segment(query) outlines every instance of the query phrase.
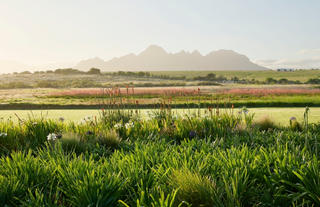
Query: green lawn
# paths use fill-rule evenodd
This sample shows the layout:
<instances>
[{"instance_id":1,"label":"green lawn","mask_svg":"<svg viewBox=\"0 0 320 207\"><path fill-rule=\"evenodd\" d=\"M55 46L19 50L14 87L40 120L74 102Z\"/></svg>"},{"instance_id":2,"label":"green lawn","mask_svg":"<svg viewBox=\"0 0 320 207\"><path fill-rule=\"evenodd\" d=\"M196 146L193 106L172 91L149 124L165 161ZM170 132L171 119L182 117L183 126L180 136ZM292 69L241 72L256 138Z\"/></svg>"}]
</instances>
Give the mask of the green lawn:
<instances>
[{"instance_id":1,"label":"green lawn","mask_svg":"<svg viewBox=\"0 0 320 207\"><path fill-rule=\"evenodd\" d=\"M58 119L62 117L67 121L73 121L77 122L87 116L94 116L99 117L99 110L42 110L32 110L34 111L26 110L0 110L0 117L4 119L11 119L15 121L18 120L17 116L22 119L26 119L29 116L38 118L42 117L50 119ZM299 121L303 121L303 115L305 108L301 107L293 107L289 108L249 108L250 113L255 113L255 119L257 120L262 118L268 116L277 123L284 125L288 125L290 117L296 117ZM320 121L320 107L310 107L310 113L309 120L314 123ZM174 112L181 114L192 113L196 113L198 109L173 109ZM140 110L143 117L148 118L148 113L152 110L144 109ZM238 109L234 109L234 113L237 113ZM200 114L204 114L203 109Z\"/></svg>"}]
</instances>

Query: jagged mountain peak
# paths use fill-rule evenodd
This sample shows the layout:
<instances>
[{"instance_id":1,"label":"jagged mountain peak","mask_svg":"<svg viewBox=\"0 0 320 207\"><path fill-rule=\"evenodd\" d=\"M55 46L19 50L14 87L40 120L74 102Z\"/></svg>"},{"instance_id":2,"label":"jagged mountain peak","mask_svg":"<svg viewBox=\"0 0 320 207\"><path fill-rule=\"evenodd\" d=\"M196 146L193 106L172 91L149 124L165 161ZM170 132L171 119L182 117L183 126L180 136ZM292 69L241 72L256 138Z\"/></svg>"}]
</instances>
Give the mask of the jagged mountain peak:
<instances>
[{"instance_id":1,"label":"jagged mountain peak","mask_svg":"<svg viewBox=\"0 0 320 207\"><path fill-rule=\"evenodd\" d=\"M162 47L155 45L151 45L148 47L138 55L141 56L151 56L162 55L166 55L167 53Z\"/></svg>"},{"instance_id":2,"label":"jagged mountain peak","mask_svg":"<svg viewBox=\"0 0 320 207\"><path fill-rule=\"evenodd\" d=\"M253 63L249 60L249 58L232 50L228 50L224 49L210 52L206 56L201 55L199 51L195 50L191 53L183 50L177 53L167 53L162 47L155 45L151 45L139 54L137 55L132 53L118 58L114 58L108 61L104 61L100 58L96 59L90 59L85 61L81 61L76 67L78 69L89 69L92 67L97 67L103 70L128 70L126 71L149 70L267 70L269 69Z\"/></svg>"}]
</instances>

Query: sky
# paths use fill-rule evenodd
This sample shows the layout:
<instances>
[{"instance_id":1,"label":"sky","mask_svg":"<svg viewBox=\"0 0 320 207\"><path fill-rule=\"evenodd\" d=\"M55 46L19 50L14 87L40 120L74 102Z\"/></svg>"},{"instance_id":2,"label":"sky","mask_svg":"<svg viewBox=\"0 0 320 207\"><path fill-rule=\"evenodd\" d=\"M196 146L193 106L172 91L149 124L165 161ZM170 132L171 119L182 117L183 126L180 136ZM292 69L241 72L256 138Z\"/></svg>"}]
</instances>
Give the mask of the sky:
<instances>
[{"instance_id":1,"label":"sky","mask_svg":"<svg viewBox=\"0 0 320 207\"><path fill-rule=\"evenodd\" d=\"M284 67L298 67L303 68L320 67L320 29L319 25L320 13L320 0L314 0L199 0L76 0L0 0L0 63L19 66L24 65L47 68L54 67L71 67L81 60L95 57L99 57L106 60L132 53L139 53L151 44L159 45L169 52L192 51L196 49L204 55L212 51L222 49L230 49L247 56L254 62L271 68ZM6 70L1 66L0 70Z\"/></svg>"}]
</instances>

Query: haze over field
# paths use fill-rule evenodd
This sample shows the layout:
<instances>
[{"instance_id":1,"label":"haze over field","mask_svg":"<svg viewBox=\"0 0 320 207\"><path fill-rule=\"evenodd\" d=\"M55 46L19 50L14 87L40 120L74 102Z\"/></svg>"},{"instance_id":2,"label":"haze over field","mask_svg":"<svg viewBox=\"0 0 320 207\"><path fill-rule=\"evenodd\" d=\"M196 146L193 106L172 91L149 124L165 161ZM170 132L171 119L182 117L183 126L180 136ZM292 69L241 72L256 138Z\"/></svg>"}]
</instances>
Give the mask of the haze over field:
<instances>
[{"instance_id":1,"label":"haze over field","mask_svg":"<svg viewBox=\"0 0 320 207\"><path fill-rule=\"evenodd\" d=\"M122 67L136 68L140 67L150 69L187 69L199 67L211 69L225 69L234 68L230 61L218 60L217 53L233 53L228 50L245 55L254 63L264 67L273 69L281 67L300 68L320 68L320 27L318 27L320 1L316 0L303 1L297 0L244 1L240 3L236 0L222 1L215 0L185 1L157 1L141 0L134 2L128 0L120 1L97 1L73 0L67 1L59 0L53 1L45 0L23 1L14 0L0 2L0 23L1 27L0 50L0 73L30 70L44 70L73 67L81 61L99 57L90 61L107 69ZM164 55L155 60L143 58L138 54L151 43L165 48L167 55L160 51ZM250 70L259 67L248 62L245 57L241 57L234 53L234 58L238 57L242 61L233 63L238 63L237 68L241 69L245 66ZM85 68L88 62L82 62L77 66ZM190 51L190 55L181 51ZM193 52L196 48L199 52Z\"/></svg>"}]
</instances>

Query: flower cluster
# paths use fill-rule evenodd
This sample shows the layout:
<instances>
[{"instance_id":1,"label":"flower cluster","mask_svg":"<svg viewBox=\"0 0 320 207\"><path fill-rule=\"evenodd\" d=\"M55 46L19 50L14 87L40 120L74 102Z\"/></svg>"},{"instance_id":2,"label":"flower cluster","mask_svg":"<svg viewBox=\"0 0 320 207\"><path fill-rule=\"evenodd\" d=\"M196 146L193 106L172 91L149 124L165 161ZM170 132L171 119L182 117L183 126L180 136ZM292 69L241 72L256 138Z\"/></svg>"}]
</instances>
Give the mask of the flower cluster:
<instances>
[{"instance_id":1,"label":"flower cluster","mask_svg":"<svg viewBox=\"0 0 320 207\"><path fill-rule=\"evenodd\" d=\"M54 141L58 138L56 134L54 133L52 133L48 135L47 138L48 141Z\"/></svg>"},{"instance_id":2,"label":"flower cluster","mask_svg":"<svg viewBox=\"0 0 320 207\"><path fill-rule=\"evenodd\" d=\"M7 133L0 133L0 137L7 137Z\"/></svg>"},{"instance_id":3,"label":"flower cluster","mask_svg":"<svg viewBox=\"0 0 320 207\"><path fill-rule=\"evenodd\" d=\"M248 114L249 112L249 110L245 107L244 107L240 109L238 113L241 115L243 113L244 114Z\"/></svg>"},{"instance_id":4,"label":"flower cluster","mask_svg":"<svg viewBox=\"0 0 320 207\"><path fill-rule=\"evenodd\" d=\"M134 123L132 122L127 123L125 124L125 128L128 129L134 127Z\"/></svg>"},{"instance_id":5,"label":"flower cluster","mask_svg":"<svg viewBox=\"0 0 320 207\"><path fill-rule=\"evenodd\" d=\"M114 128L118 129L122 128L122 124L120 123L118 123L114 125Z\"/></svg>"}]
</instances>

